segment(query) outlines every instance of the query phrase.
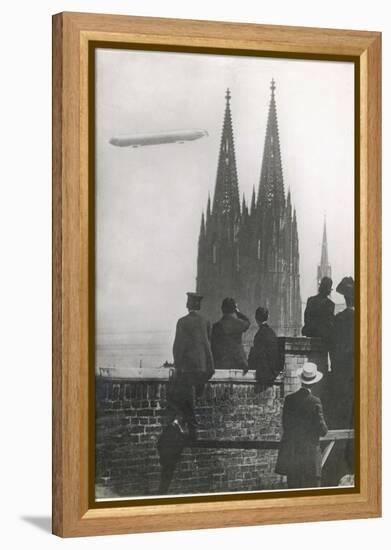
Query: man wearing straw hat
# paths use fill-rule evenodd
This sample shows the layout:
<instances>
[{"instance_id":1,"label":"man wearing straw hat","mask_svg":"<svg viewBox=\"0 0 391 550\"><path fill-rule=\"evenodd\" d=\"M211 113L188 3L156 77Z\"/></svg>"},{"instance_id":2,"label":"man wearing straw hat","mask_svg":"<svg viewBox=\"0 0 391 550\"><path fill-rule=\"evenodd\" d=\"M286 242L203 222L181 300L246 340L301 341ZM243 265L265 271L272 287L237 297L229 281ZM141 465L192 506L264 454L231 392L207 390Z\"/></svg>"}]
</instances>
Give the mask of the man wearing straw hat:
<instances>
[{"instance_id":1,"label":"man wearing straw hat","mask_svg":"<svg viewBox=\"0 0 391 550\"><path fill-rule=\"evenodd\" d=\"M282 419L283 432L275 472L287 476L288 488L312 488L320 486L321 476L321 454L319 442L320 437L326 435L328 429L323 414L322 404L319 398L312 394L311 387L322 379L323 375L317 368L316 364L307 362L297 372L303 386L296 392L287 396L284 403Z\"/></svg>"}]
</instances>

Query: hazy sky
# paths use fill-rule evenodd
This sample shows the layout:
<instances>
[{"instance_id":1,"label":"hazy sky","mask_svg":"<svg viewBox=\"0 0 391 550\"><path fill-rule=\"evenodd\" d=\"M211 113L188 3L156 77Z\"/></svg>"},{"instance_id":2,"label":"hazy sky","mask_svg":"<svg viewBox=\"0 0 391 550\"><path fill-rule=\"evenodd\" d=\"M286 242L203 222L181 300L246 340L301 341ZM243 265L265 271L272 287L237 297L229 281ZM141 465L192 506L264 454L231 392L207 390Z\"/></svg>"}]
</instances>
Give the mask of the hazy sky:
<instances>
[{"instance_id":1,"label":"hazy sky","mask_svg":"<svg viewBox=\"0 0 391 550\"><path fill-rule=\"evenodd\" d=\"M98 331L174 330L177 318L185 313L185 292L195 290L197 244L202 210L206 207L208 191L213 198L227 87L232 91L231 105L240 193L250 202L253 185L258 189L272 78L276 80L276 97L285 190L291 189L293 203L297 210L302 301L316 292L316 272L320 257L324 215L326 214L330 260L335 284L345 275L354 275L354 66L349 63L131 51L97 50L96 109L96 158L97 319ZM210 135L197 141L136 148L122 148L109 145L109 138L118 135L192 128L206 129ZM334 295L338 302L344 301L340 295Z\"/></svg>"}]
</instances>

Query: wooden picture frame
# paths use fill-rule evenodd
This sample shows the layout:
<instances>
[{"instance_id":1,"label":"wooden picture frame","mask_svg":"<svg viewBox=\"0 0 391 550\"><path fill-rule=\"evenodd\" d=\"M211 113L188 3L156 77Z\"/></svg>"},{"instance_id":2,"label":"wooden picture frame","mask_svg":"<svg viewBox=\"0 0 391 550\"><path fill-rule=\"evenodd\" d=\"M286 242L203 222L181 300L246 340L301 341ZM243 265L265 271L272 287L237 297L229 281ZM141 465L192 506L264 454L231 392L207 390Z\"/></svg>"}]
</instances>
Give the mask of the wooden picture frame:
<instances>
[{"instance_id":1,"label":"wooden picture frame","mask_svg":"<svg viewBox=\"0 0 391 550\"><path fill-rule=\"evenodd\" d=\"M53 533L62 537L224 527L341 519L378 517L381 513L381 324L380 320L381 276L381 34L376 32L289 27L74 13L61 13L53 17ZM89 178L93 169L89 153L94 130L88 107L89 72L91 68L90 44L107 42L130 43L139 48L220 53L228 52L263 56L314 59L345 59L354 62L356 70L357 121L360 129L356 133L356 176L359 191L356 197L356 211L360 237L356 246L356 278L359 282L359 386L359 483L356 491L338 494L251 495L236 494L233 498L199 500L190 498L112 507L91 505L89 482L94 459L89 444L89 420L93 412L93 388L89 366L90 304L94 281L89 264L92 242L89 203L92 199Z\"/></svg>"}]
</instances>

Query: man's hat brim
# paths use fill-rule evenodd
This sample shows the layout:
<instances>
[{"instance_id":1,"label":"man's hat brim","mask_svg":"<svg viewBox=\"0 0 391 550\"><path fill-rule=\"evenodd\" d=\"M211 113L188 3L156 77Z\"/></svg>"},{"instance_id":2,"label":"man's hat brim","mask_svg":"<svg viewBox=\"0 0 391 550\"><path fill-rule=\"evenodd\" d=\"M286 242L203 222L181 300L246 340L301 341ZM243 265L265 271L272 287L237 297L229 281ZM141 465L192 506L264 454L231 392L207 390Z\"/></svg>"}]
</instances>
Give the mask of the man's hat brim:
<instances>
[{"instance_id":1,"label":"man's hat brim","mask_svg":"<svg viewBox=\"0 0 391 550\"><path fill-rule=\"evenodd\" d=\"M353 296L354 294L354 280L350 277L344 277L338 285L337 284L336 291L340 294L346 296Z\"/></svg>"},{"instance_id":2,"label":"man's hat brim","mask_svg":"<svg viewBox=\"0 0 391 550\"><path fill-rule=\"evenodd\" d=\"M192 292L187 292L187 307L193 308L196 309L200 309L203 296L200 295Z\"/></svg>"},{"instance_id":3,"label":"man's hat brim","mask_svg":"<svg viewBox=\"0 0 391 550\"><path fill-rule=\"evenodd\" d=\"M201 301L203 297L203 296L193 292L188 292L186 293L189 299L192 299Z\"/></svg>"},{"instance_id":4,"label":"man's hat brim","mask_svg":"<svg viewBox=\"0 0 391 550\"><path fill-rule=\"evenodd\" d=\"M299 368L296 372L296 374L304 384L309 385L315 384L316 383L320 381L323 377L323 373L319 371L318 370L313 378L309 378L303 377L303 368Z\"/></svg>"}]
</instances>

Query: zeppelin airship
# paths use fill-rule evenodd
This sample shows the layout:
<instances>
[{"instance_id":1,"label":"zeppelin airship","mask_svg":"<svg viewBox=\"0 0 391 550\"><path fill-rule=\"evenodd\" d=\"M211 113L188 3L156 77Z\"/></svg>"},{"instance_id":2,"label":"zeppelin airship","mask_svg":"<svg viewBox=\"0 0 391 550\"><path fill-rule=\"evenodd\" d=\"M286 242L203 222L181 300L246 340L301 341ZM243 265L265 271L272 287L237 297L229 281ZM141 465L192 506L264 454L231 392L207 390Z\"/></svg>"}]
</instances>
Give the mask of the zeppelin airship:
<instances>
[{"instance_id":1,"label":"zeppelin airship","mask_svg":"<svg viewBox=\"0 0 391 550\"><path fill-rule=\"evenodd\" d=\"M197 140L205 136L208 136L208 131L201 129L190 129L188 130L176 130L157 133L136 134L132 135L114 137L109 140L109 143L115 146L122 147L140 147L144 146L174 143L183 143L187 141L192 141Z\"/></svg>"}]
</instances>

